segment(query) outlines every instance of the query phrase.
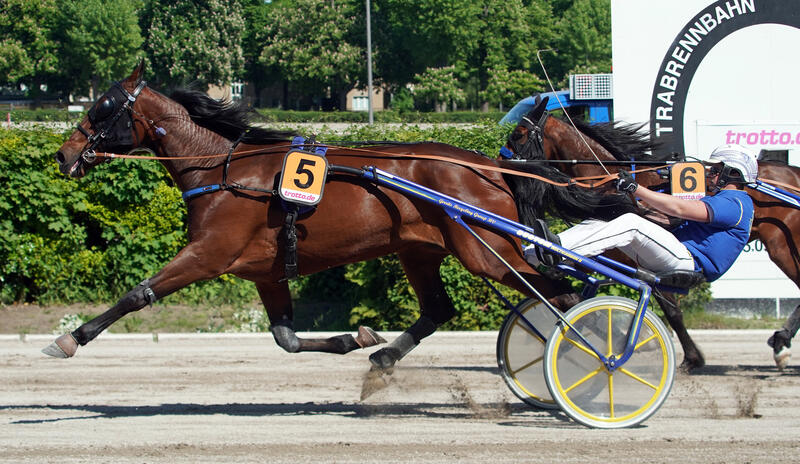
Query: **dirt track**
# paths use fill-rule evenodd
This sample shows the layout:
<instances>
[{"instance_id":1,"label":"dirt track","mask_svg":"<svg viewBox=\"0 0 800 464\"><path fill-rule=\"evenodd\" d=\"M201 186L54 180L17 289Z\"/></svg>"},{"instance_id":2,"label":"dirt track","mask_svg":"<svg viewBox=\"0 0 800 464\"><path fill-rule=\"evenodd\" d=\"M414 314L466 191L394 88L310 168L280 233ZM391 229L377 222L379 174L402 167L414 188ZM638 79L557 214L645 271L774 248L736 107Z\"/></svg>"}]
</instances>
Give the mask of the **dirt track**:
<instances>
[{"instance_id":1,"label":"dirt track","mask_svg":"<svg viewBox=\"0 0 800 464\"><path fill-rule=\"evenodd\" d=\"M495 333L440 333L427 340L398 366L387 387L360 401L368 352L360 351L345 356L283 353L268 335L245 336L159 335L157 344L151 336L102 336L69 360L48 359L38 351L52 340L53 336L0 337L0 462L296 462L536 462L733 463L792 462L800 446L800 372L795 361L785 373L776 372L766 342L768 331L694 331L710 365L694 376L678 375L670 398L656 415L637 428L613 431L591 430L570 421L563 414L531 410L513 397L498 374L494 357Z\"/></svg>"}]
</instances>

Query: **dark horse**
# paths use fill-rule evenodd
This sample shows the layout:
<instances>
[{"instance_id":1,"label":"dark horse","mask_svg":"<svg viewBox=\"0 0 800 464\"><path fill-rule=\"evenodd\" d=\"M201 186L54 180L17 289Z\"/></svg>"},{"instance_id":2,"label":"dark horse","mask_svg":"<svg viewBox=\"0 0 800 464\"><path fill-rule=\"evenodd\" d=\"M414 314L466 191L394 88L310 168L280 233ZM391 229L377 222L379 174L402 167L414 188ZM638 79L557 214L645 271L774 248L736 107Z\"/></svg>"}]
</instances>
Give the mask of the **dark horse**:
<instances>
[{"instance_id":1,"label":"dark horse","mask_svg":"<svg viewBox=\"0 0 800 464\"><path fill-rule=\"evenodd\" d=\"M540 102L514 130L509 139L508 147L519 152L519 156L529 159L568 160L595 160L595 155L602 161L673 161L673 158L656 158L651 153L654 147L649 134L640 130L644 126L613 123L589 125L579 120L573 121L583 138L568 121L547 115L544 109L546 102ZM800 287L800 211L783 202L752 189L747 189L755 205L755 215L749 240L761 239L772 261ZM653 292L682 345L685 355L682 367L687 370L704 366L704 357L686 330L681 312L673 294ZM790 341L800 326L800 305L789 318L783 328L775 333L769 342L776 355L785 347L782 357L775 356L780 368L785 366L788 360ZM760 179L777 181L787 185L800 186L800 168L776 162L760 161L758 174ZM562 171L573 177L598 176L606 174L605 168L613 174L622 168L618 165L580 164L556 163ZM651 171L637 174L637 183L653 188L665 183L659 174ZM540 136L541 144L535 142Z\"/></svg>"},{"instance_id":2,"label":"dark horse","mask_svg":"<svg viewBox=\"0 0 800 464\"><path fill-rule=\"evenodd\" d=\"M95 105L54 157L63 173L76 178L84 176L90 168L102 161L91 149L120 153L142 146L156 153L182 192L222 182L220 190L187 199L189 243L160 271L128 292L112 308L46 347L45 353L67 358L123 316L197 281L212 279L228 272L255 283L270 320L275 341L288 352L319 351L342 354L384 341L370 329L360 328L357 338L349 334L323 339L299 339L292 328L292 305L286 275L286 234L282 233L287 215L274 191L291 134L250 127L245 108L216 101L199 92L179 91L170 99L144 85L142 64L128 78L112 87ZM484 276L528 294L526 288L479 241L435 206L376 185L358 176L331 173L318 208L301 215L296 222L298 274L310 274L336 266L396 253L419 300L422 315L402 335L369 357L374 367L389 368L455 313L438 271L444 257L453 254L472 274ZM529 179L512 190L496 162L477 153L438 143L387 144L369 150L330 146L326 155L331 164L357 166L372 165L515 221L518 216L515 201L522 191L535 192L552 207L577 218L611 216L636 208L621 195L601 196L585 189L558 187ZM515 238L476 227L477 234L557 307L566 308L577 299L568 285L555 283L537 273L523 258L520 241ZM447 161L408 157L415 154L438 155ZM565 179L564 173L541 170L542 175ZM188 156L224 154L203 160ZM224 155L233 152L228 170ZM470 162L479 167L466 167L458 162Z\"/></svg>"}]
</instances>

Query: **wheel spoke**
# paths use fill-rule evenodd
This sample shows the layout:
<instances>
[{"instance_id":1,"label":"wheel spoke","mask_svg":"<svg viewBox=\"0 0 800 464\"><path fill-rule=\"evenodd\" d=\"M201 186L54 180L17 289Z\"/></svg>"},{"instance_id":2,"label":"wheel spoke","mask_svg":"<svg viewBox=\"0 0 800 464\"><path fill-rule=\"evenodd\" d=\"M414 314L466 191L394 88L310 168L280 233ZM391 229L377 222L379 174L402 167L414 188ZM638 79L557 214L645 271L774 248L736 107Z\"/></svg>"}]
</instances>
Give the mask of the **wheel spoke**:
<instances>
[{"instance_id":1,"label":"wheel spoke","mask_svg":"<svg viewBox=\"0 0 800 464\"><path fill-rule=\"evenodd\" d=\"M586 347L581 343L573 340L570 338L565 334L564 335L564 339L568 341L571 344L580 350L590 355L599 361L600 359L596 353Z\"/></svg>"},{"instance_id":2,"label":"wheel spoke","mask_svg":"<svg viewBox=\"0 0 800 464\"><path fill-rule=\"evenodd\" d=\"M607 338L607 352L606 357L610 358L613 354L613 329L612 325L613 319L612 308L609 306L608 311Z\"/></svg>"},{"instance_id":3,"label":"wheel spoke","mask_svg":"<svg viewBox=\"0 0 800 464\"><path fill-rule=\"evenodd\" d=\"M658 387L628 370L623 368L620 368L617 370L645 385L648 386L654 390L658 390Z\"/></svg>"},{"instance_id":4,"label":"wheel spoke","mask_svg":"<svg viewBox=\"0 0 800 464\"><path fill-rule=\"evenodd\" d=\"M510 373L515 376L518 373L538 363L543 360L543 356L539 356L530 362L526 364L515 370L510 370Z\"/></svg>"},{"instance_id":5,"label":"wheel spoke","mask_svg":"<svg viewBox=\"0 0 800 464\"><path fill-rule=\"evenodd\" d=\"M538 340L542 343L546 343L546 341L530 329L527 325L523 324L520 322L520 318L517 318L516 322L514 323L517 325L526 332L530 335Z\"/></svg>"},{"instance_id":6,"label":"wheel spoke","mask_svg":"<svg viewBox=\"0 0 800 464\"><path fill-rule=\"evenodd\" d=\"M608 378L609 400L609 410L610 418L615 418L614 407L614 400L613 377L613 373L609 373Z\"/></svg>"},{"instance_id":7,"label":"wheel spoke","mask_svg":"<svg viewBox=\"0 0 800 464\"><path fill-rule=\"evenodd\" d=\"M641 347L657 337L657 334L654 332L651 336L643 340L635 345L634 350L635 351L637 350Z\"/></svg>"},{"instance_id":8,"label":"wheel spoke","mask_svg":"<svg viewBox=\"0 0 800 464\"><path fill-rule=\"evenodd\" d=\"M577 387L584 383L605 369L602 365L596 369L585 376L569 387L564 390L565 394Z\"/></svg>"}]
</instances>

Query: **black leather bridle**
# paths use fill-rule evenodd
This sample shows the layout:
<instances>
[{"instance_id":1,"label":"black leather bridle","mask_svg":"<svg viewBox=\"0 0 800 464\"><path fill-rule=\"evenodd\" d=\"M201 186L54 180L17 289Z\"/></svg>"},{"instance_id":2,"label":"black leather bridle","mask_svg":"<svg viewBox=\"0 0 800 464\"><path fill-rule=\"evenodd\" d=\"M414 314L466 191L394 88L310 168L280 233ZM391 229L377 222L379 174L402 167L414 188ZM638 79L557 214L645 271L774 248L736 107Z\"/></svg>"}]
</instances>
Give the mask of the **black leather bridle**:
<instances>
[{"instance_id":1,"label":"black leather bridle","mask_svg":"<svg viewBox=\"0 0 800 464\"><path fill-rule=\"evenodd\" d=\"M508 144L511 148L513 152L513 159L545 159L543 143L543 129L549 115L548 111L544 111L536 123L528 118L529 114L523 117L518 126L525 127L528 131L528 137L524 144L519 145L519 139L521 136L515 138L515 134L509 135Z\"/></svg>"},{"instance_id":2,"label":"black leather bridle","mask_svg":"<svg viewBox=\"0 0 800 464\"><path fill-rule=\"evenodd\" d=\"M114 86L100 98L88 112L88 118L91 123L93 133L91 133L81 125L77 124L77 130L87 137L87 143L81 151L79 158L89 164L93 163L97 156L95 150L105 142L112 140L119 142L121 146L125 145L132 146L133 129L132 124L132 108L142 90L146 87L146 83L142 79L131 94L119 82L115 82ZM123 116L127 116L128 122L127 127L117 127L120 120ZM121 104L117 101L117 97L124 100Z\"/></svg>"}]
</instances>

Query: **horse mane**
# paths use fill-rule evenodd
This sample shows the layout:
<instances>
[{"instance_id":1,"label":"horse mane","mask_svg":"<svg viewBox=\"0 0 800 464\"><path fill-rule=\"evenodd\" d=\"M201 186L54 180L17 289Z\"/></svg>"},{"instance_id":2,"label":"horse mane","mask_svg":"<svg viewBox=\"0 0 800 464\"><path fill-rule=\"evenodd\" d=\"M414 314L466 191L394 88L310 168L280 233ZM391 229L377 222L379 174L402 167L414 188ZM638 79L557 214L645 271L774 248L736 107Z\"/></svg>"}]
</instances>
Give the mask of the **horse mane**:
<instances>
[{"instance_id":1,"label":"horse mane","mask_svg":"<svg viewBox=\"0 0 800 464\"><path fill-rule=\"evenodd\" d=\"M650 131L641 131L645 124L628 124L617 121L604 123L590 124L579 118L572 118L575 125L581 132L601 145L619 161L631 161L631 157L636 161L666 161L674 159L670 154L655 154L659 144L652 141ZM571 124L568 120L560 119L566 124Z\"/></svg>"},{"instance_id":2,"label":"horse mane","mask_svg":"<svg viewBox=\"0 0 800 464\"><path fill-rule=\"evenodd\" d=\"M575 185L559 186L530 178L506 174L502 175L511 189L517 208L521 222L530 226L536 218L543 218L545 211L568 222L578 222L585 219L593 219L610 220L629 212L641 214L640 208L633 203L627 194L613 193L604 193ZM535 163L526 163L522 165L498 159L498 165L506 168L525 171L551 180L558 183L569 184L571 178L554 167Z\"/></svg>"},{"instance_id":3,"label":"horse mane","mask_svg":"<svg viewBox=\"0 0 800 464\"><path fill-rule=\"evenodd\" d=\"M253 125L250 119L253 111L240 102L236 103L226 100L217 100L200 91L185 89L175 89L168 97L183 106L188 112L193 122L222 136L232 141L241 138L242 143L253 144L266 144L289 141L296 134L290 131L280 131L258 127Z\"/></svg>"}]
</instances>

